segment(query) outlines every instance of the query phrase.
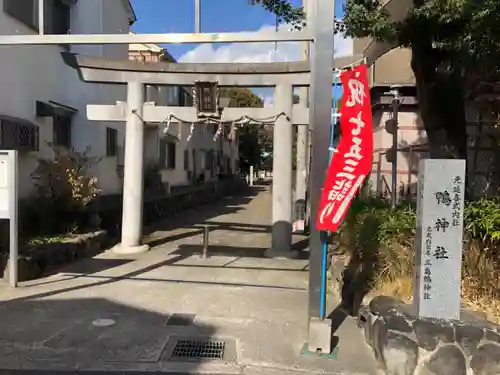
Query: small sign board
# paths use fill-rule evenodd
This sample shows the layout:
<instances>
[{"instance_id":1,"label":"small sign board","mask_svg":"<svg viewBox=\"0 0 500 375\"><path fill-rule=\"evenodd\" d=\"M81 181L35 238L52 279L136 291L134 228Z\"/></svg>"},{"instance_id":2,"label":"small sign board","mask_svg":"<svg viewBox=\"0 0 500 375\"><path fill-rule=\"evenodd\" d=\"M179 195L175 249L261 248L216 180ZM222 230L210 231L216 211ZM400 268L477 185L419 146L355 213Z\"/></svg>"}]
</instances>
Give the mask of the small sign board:
<instances>
[{"instance_id":1,"label":"small sign board","mask_svg":"<svg viewBox=\"0 0 500 375\"><path fill-rule=\"evenodd\" d=\"M10 236L9 247L9 281L12 287L17 286L18 272L17 274L18 264L18 153L14 150L0 151L0 219L9 219L9 232Z\"/></svg>"},{"instance_id":2,"label":"small sign board","mask_svg":"<svg viewBox=\"0 0 500 375\"><path fill-rule=\"evenodd\" d=\"M10 200L10 175L12 171L12 167L9 152L2 151L0 154L0 219L9 219L11 215Z\"/></svg>"}]
</instances>

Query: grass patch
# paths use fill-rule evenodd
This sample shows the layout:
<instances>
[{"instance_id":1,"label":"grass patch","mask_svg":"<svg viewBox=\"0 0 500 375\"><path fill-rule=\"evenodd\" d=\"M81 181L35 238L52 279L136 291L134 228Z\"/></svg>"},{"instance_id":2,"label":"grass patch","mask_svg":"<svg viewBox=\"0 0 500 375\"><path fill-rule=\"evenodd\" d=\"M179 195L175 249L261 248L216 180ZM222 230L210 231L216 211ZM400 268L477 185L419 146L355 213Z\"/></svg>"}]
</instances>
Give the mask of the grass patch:
<instances>
[{"instance_id":1,"label":"grass patch","mask_svg":"<svg viewBox=\"0 0 500 375\"><path fill-rule=\"evenodd\" d=\"M27 240L25 244L32 246L42 245L54 243L59 243L63 241L66 237L67 236L38 236L40 237L35 237Z\"/></svg>"}]
</instances>

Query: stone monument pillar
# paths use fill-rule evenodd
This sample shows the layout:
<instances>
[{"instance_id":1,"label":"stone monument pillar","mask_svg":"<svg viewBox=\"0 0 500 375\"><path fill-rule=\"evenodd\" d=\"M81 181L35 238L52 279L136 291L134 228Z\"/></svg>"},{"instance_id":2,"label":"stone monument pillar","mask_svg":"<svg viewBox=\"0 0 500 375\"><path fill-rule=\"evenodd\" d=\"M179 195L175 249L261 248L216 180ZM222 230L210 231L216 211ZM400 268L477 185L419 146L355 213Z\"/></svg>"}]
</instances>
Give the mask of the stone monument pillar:
<instances>
[{"instance_id":1,"label":"stone monument pillar","mask_svg":"<svg viewBox=\"0 0 500 375\"><path fill-rule=\"evenodd\" d=\"M128 82L127 89L127 106L125 140L125 163L123 191L123 203L122 226L121 243L115 247L114 251L123 254L138 253L147 251L149 247L141 244L142 237L143 211L144 151L144 124L142 119L143 109L145 98L145 85L140 82Z\"/></svg>"},{"instance_id":2,"label":"stone monument pillar","mask_svg":"<svg viewBox=\"0 0 500 375\"><path fill-rule=\"evenodd\" d=\"M297 127L296 159L295 202L304 203L305 205L306 198L307 184L308 164L309 160L308 155L308 146L309 126L302 126ZM306 110L307 110L309 98L308 97L308 87L304 87L299 90L300 105ZM310 48L310 42L304 42L302 48L302 58L305 60L309 60ZM309 6L309 0L303 0L303 7L306 13L307 24L311 24L311 10Z\"/></svg>"},{"instance_id":3,"label":"stone monument pillar","mask_svg":"<svg viewBox=\"0 0 500 375\"><path fill-rule=\"evenodd\" d=\"M417 229L415 245L415 271L414 294L413 302L418 316L423 317L442 319L459 319L461 304L461 270L465 176L466 160L451 160L427 159L420 161L419 167L417 207Z\"/></svg>"},{"instance_id":4,"label":"stone monument pillar","mask_svg":"<svg viewBox=\"0 0 500 375\"><path fill-rule=\"evenodd\" d=\"M274 96L275 108L277 113L283 112L287 116L280 116L277 120L274 126L273 141L273 170L272 193L272 245L266 254L268 257L291 257L292 231L292 155L293 129L290 117L292 112L293 102L293 93L292 84L284 83L276 86Z\"/></svg>"}]
</instances>

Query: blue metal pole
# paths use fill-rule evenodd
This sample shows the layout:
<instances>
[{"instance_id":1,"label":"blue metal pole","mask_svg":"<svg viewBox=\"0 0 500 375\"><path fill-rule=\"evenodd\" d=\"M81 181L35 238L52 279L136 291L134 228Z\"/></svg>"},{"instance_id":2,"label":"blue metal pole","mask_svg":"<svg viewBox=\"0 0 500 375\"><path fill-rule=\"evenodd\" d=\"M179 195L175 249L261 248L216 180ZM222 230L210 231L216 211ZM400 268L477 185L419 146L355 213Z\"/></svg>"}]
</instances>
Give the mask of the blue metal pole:
<instances>
[{"instance_id":1,"label":"blue metal pole","mask_svg":"<svg viewBox=\"0 0 500 375\"><path fill-rule=\"evenodd\" d=\"M327 276L328 266L327 262L328 256L328 245L326 236L326 232L322 232L322 268L321 281L322 279L320 294L320 307L321 319L326 319L326 306L327 284ZM332 105L333 109L332 114L330 134L329 153L329 162L330 164L333 156L334 132L335 126L338 110L336 103L337 103L335 88L337 85L337 78L335 75L333 85L334 88L333 93L333 101Z\"/></svg>"}]
</instances>

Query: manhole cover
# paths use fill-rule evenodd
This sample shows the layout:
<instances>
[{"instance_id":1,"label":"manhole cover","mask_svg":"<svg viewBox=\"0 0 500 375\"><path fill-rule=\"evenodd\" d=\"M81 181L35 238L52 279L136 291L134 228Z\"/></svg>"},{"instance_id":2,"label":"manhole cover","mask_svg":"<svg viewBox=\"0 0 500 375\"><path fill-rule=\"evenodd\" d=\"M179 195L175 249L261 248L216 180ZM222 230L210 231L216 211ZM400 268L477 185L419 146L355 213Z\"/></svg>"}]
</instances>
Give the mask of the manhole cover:
<instances>
[{"instance_id":1,"label":"manhole cover","mask_svg":"<svg viewBox=\"0 0 500 375\"><path fill-rule=\"evenodd\" d=\"M92 323L94 326L101 327L106 327L113 326L115 323L116 322L112 319L97 319L92 322Z\"/></svg>"},{"instance_id":2,"label":"manhole cover","mask_svg":"<svg viewBox=\"0 0 500 375\"><path fill-rule=\"evenodd\" d=\"M227 362L236 362L236 344L234 340L223 340L199 337L174 337L169 340L163 358L173 362L196 361L214 361L221 360Z\"/></svg>"}]
</instances>

